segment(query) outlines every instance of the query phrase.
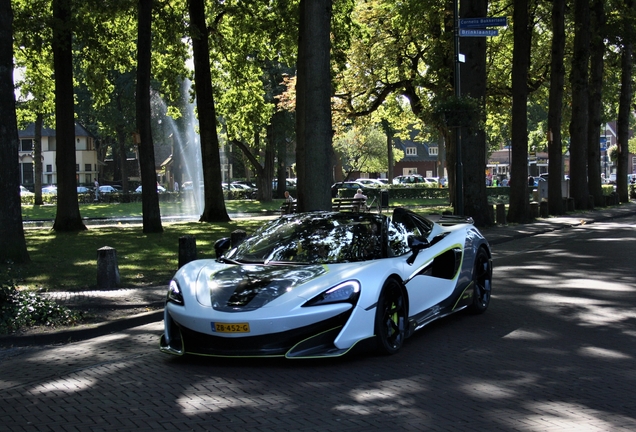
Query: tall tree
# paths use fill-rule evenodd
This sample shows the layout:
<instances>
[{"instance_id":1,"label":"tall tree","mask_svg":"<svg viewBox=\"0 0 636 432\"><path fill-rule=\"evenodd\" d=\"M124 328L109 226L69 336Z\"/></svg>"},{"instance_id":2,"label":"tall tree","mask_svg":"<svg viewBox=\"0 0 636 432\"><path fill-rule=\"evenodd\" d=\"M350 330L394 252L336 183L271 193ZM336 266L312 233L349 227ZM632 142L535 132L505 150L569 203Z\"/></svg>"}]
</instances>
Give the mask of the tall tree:
<instances>
[{"instance_id":1,"label":"tall tree","mask_svg":"<svg viewBox=\"0 0 636 432\"><path fill-rule=\"evenodd\" d=\"M151 72L152 20L152 0L139 0L138 19L138 30L137 55L138 61L136 95L136 107L137 125L140 139L139 146L140 169L142 189L143 233L154 233L163 232L157 188L156 169L151 124L150 83Z\"/></svg>"},{"instance_id":2,"label":"tall tree","mask_svg":"<svg viewBox=\"0 0 636 432\"><path fill-rule=\"evenodd\" d=\"M635 3L633 0L625 0L625 5L624 16L622 20L623 30L623 40L621 54L621 86L619 100L619 107L617 125L617 170L616 174L617 192L621 202L629 202L629 193L627 183L629 148L629 129L630 119L633 115L632 98L633 100L633 70L634 66L633 55L633 40L635 33L634 29Z\"/></svg>"},{"instance_id":3,"label":"tall tree","mask_svg":"<svg viewBox=\"0 0 636 432\"><path fill-rule=\"evenodd\" d=\"M461 76L461 87L462 93L477 101L480 108L479 112L481 117L479 125L471 127L461 140L462 149L464 189L464 213L471 216L477 226L487 226L492 224L491 212L487 210L488 205L484 172L486 167L486 136L482 125L485 124L485 102L487 81L486 70L486 38L463 38L462 43L462 49L466 54L466 61L463 65ZM487 16L488 0L474 0L472 2L461 2L460 16L467 18L477 18Z\"/></svg>"},{"instance_id":4,"label":"tall tree","mask_svg":"<svg viewBox=\"0 0 636 432\"><path fill-rule=\"evenodd\" d=\"M572 95L572 116L570 126L570 175L571 181L570 190L577 209L587 209L589 200L587 156L588 142L588 114L589 110L588 83L589 76L590 12L589 0L574 0L574 22L575 32L570 80Z\"/></svg>"},{"instance_id":5,"label":"tall tree","mask_svg":"<svg viewBox=\"0 0 636 432\"><path fill-rule=\"evenodd\" d=\"M604 0L593 0L591 11L590 39L591 37L590 50L589 102L588 123L588 144L587 148L588 190L589 195L593 200L593 204L598 206L605 205L601 184L602 183L600 161L600 131L602 119L602 92L603 88L605 48L605 25L606 17Z\"/></svg>"},{"instance_id":6,"label":"tall tree","mask_svg":"<svg viewBox=\"0 0 636 432\"><path fill-rule=\"evenodd\" d=\"M548 180L548 209L550 214L559 215L564 212L561 183L563 178L562 153L562 135L561 131L562 123L563 88L565 79L565 67L563 58L565 49L565 0L553 0L552 13L551 71L548 116L548 144L549 166L548 172L551 174Z\"/></svg>"},{"instance_id":7,"label":"tall tree","mask_svg":"<svg viewBox=\"0 0 636 432\"><path fill-rule=\"evenodd\" d=\"M330 53L331 0L300 0L300 11L297 69L296 108L297 163L298 179L298 207L300 211L323 210L331 210L331 195L330 190L331 178L332 138Z\"/></svg>"},{"instance_id":8,"label":"tall tree","mask_svg":"<svg viewBox=\"0 0 636 432\"><path fill-rule=\"evenodd\" d=\"M0 261L12 260L17 263L25 263L30 261L23 230L21 207L18 156L19 142L15 106L15 98L13 78L13 46L12 23L13 15L11 5L11 0L0 0L0 100L4 101L0 105L0 185L0 236L3 240L3 246L0 250Z\"/></svg>"},{"instance_id":9,"label":"tall tree","mask_svg":"<svg viewBox=\"0 0 636 432\"><path fill-rule=\"evenodd\" d=\"M508 220L519 223L528 222L529 216L528 184L527 177L528 149L527 126L528 72L530 60L531 44L531 32L529 27L528 10L528 0L514 0L514 43L512 81L512 152L510 198Z\"/></svg>"},{"instance_id":10,"label":"tall tree","mask_svg":"<svg viewBox=\"0 0 636 432\"><path fill-rule=\"evenodd\" d=\"M80 214L77 194L74 106L72 42L72 17L71 0L53 0L53 34L52 47L54 60L55 80L55 91L56 139L57 147L56 156L57 178L57 210L53 229L57 231L78 231L86 229Z\"/></svg>"},{"instance_id":11,"label":"tall tree","mask_svg":"<svg viewBox=\"0 0 636 432\"><path fill-rule=\"evenodd\" d=\"M204 211L200 218L201 222L224 222L229 220L223 197L218 135L216 129L216 116L210 70L208 34L205 18L205 0L189 0L190 30L190 35L192 39L194 62L196 99L203 165L204 191Z\"/></svg>"}]
</instances>

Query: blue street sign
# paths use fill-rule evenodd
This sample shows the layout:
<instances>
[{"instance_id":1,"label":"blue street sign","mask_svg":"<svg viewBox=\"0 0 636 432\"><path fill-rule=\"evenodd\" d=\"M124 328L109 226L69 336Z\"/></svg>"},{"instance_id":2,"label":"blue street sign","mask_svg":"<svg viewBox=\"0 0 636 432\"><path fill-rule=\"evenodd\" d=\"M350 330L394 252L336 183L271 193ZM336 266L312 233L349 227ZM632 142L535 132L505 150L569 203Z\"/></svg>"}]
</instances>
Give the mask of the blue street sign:
<instances>
[{"instance_id":1,"label":"blue street sign","mask_svg":"<svg viewBox=\"0 0 636 432\"><path fill-rule=\"evenodd\" d=\"M494 29L459 29L459 36L466 37L479 37L498 36L498 30Z\"/></svg>"},{"instance_id":2,"label":"blue street sign","mask_svg":"<svg viewBox=\"0 0 636 432\"><path fill-rule=\"evenodd\" d=\"M481 29L489 27L496 27L507 26L507 17L495 17L491 18L475 18L459 19L459 27L466 29Z\"/></svg>"}]
</instances>

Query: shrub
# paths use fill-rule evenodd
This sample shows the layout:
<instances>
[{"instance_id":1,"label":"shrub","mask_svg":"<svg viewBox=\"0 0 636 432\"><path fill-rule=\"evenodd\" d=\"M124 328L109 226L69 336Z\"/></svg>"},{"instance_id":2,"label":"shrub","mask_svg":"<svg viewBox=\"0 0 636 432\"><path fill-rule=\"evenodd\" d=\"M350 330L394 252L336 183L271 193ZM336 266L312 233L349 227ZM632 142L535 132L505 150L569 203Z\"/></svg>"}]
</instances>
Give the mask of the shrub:
<instances>
[{"instance_id":1,"label":"shrub","mask_svg":"<svg viewBox=\"0 0 636 432\"><path fill-rule=\"evenodd\" d=\"M52 326L59 325L71 325L76 323L80 320L81 316L80 312L73 311L50 300L44 298L40 295L33 292L19 291L15 285L3 283L0 287L0 334L7 334L15 332L23 328L38 325Z\"/></svg>"}]
</instances>

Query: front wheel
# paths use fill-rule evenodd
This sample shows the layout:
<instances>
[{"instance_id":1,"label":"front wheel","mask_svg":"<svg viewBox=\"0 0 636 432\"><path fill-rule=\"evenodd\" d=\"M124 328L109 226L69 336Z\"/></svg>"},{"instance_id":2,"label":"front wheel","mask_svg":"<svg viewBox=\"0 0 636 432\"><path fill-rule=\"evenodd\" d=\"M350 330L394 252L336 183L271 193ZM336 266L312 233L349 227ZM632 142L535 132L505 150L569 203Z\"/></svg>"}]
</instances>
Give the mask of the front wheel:
<instances>
[{"instance_id":1,"label":"front wheel","mask_svg":"<svg viewBox=\"0 0 636 432\"><path fill-rule=\"evenodd\" d=\"M489 305L491 297L492 275L492 262L487 253L483 248L480 248L475 258L475 262L473 272L473 300L468 309L471 313L480 314L486 311Z\"/></svg>"},{"instance_id":2,"label":"front wheel","mask_svg":"<svg viewBox=\"0 0 636 432\"><path fill-rule=\"evenodd\" d=\"M381 353L390 355L397 353L403 344L406 334L407 312L406 300L403 289L400 283L393 279L389 279L385 283L383 287L378 300L375 321L375 335L378 349Z\"/></svg>"}]
</instances>

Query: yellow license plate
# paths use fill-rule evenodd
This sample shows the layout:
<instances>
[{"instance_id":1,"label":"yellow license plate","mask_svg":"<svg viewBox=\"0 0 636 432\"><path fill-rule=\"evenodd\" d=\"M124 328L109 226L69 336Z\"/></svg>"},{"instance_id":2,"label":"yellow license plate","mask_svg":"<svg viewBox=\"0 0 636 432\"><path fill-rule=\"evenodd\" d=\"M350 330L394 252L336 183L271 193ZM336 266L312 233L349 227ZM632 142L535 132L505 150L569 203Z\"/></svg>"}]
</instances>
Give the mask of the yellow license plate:
<instances>
[{"instance_id":1,"label":"yellow license plate","mask_svg":"<svg viewBox=\"0 0 636 432\"><path fill-rule=\"evenodd\" d=\"M248 323L224 323L212 322L212 329L214 332L225 333L250 333L250 328Z\"/></svg>"}]
</instances>

